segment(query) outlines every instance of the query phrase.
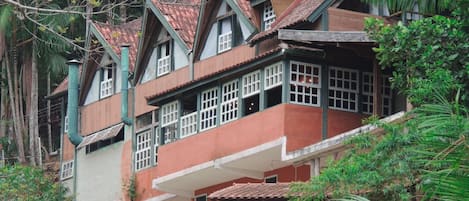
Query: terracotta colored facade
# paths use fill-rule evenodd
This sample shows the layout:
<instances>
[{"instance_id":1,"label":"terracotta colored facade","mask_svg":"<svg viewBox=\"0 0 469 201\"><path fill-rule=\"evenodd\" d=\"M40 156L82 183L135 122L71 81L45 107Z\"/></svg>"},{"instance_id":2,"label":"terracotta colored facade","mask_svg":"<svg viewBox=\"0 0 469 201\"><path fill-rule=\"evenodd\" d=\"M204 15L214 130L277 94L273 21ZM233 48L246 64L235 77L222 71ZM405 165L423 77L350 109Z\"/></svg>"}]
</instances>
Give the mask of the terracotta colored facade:
<instances>
[{"instance_id":1,"label":"terracotta colored facade","mask_svg":"<svg viewBox=\"0 0 469 201\"><path fill-rule=\"evenodd\" d=\"M326 0L308 0L272 1L272 11L276 15L269 29L265 30L264 11L267 2L242 0L207 1L203 4L196 0L179 0L174 3L154 0L147 4L139 41L135 40L136 35L124 35L130 42L131 71L134 76L130 81L128 116L133 122L122 127L123 139L114 136L92 142L77 150L85 158L75 163L86 165L86 157L92 157L93 152L107 152L106 146L121 146L120 175L106 175L120 178L127 187L120 190L122 200L129 200L129 182L133 179L137 200L194 200L231 186L235 183L265 183L267 178L284 183L308 180L324 167L326 159L339 157L343 152L342 148L318 148L322 142L361 126L363 120L373 113L367 106L373 104L381 106L382 102L364 101L377 94L364 86L384 83L365 82L364 76L379 75L384 72L375 72L378 66L373 66L372 43L335 43L320 41L282 40L277 36L281 29L321 31L362 31L363 19L371 15L367 13L347 10ZM121 115L122 93L116 93L88 104L83 104L92 87L94 74L102 69L99 63L93 63L85 58L87 65L92 67L82 74L81 84L79 133L87 139L99 134L109 136L101 131L124 122ZM74 146L64 137L63 160L73 160ZM95 37L104 36L115 30L126 30L129 25L118 28L99 25ZM120 64L120 49L110 48L107 52L115 63ZM182 134L183 119L191 114L195 115L189 120L190 134ZM103 38L100 45L116 47L120 41ZM202 119L208 117L214 119L212 127L204 128ZM228 113L226 108L232 108L229 123L222 122L222 114ZM225 39L222 33L227 26L230 30L229 43L221 44ZM231 105L225 106L227 90L232 90ZM79 174L75 179L82 183L92 183L93 178L80 178ZM275 87L267 86L267 76L275 77ZM248 89L250 81L258 79L257 88ZM236 89L227 89L226 83L236 81ZM162 68L165 54L170 62L167 69ZM203 104L211 104L211 113L202 113L208 111ZM390 107L393 113L398 103L393 101ZM218 43L212 49L208 48L210 41ZM225 26L222 21L229 18L231 25ZM210 95L204 93L210 89L218 90ZM254 90L253 94L246 95L245 90ZM258 71L257 77L248 77ZM209 97L217 100L208 103ZM220 51L227 44L229 49ZM144 76L152 79L142 81ZM201 59L203 54L211 56ZM168 107L172 103L178 103L173 107ZM331 82L341 83L339 87ZM125 142L115 144L119 139ZM176 61L183 66L175 66ZM216 33L215 38L209 33Z\"/></svg>"}]
</instances>

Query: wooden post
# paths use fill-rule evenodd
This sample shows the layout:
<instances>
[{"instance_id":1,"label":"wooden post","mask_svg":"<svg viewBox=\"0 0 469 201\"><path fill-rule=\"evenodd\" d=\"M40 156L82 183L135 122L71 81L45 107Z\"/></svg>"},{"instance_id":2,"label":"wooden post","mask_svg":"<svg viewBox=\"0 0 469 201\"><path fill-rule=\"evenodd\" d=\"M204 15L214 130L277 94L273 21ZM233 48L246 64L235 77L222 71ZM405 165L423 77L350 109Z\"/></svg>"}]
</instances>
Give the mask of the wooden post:
<instances>
[{"instance_id":1,"label":"wooden post","mask_svg":"<svg viewBox=\"0 0 469 201\"><path fill-rule=\"evenodd\" d=\"M382 114L382 95L381 97L382 91L381 93L382 87L382 74L376 58L374 58L373 61L373 115L380 117Z\"/></svg>"}]
</instances>

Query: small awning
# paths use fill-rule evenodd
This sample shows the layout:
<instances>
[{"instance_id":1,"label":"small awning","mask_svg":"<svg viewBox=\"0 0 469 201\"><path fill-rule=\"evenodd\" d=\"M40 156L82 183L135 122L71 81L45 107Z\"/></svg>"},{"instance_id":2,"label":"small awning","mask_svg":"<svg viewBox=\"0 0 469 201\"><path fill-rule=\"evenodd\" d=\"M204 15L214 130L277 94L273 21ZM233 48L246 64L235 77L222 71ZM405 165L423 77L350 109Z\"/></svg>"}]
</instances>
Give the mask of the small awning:
<instances>
[{"instance_id":1,"label":"small awning","mask_svg":"<svg viewBox=\"0 0 469 201\"><path fill-rule=\"evenodd\" d=\"M216 200L258 200L288 200L289 188L290 183L246 183L238 184L236 183L231 186L214 192L208 196L209 199Z\"/></svg>"},{"instance_id":2,"label":"small awning","mask_svg":"<svg viewBox=\"0 0 469 201\"><path fill-rule=\"evenodd\" d=\"M116 136L120 132L123 127L124 123L120 123L118 124L113 126L84 137L83 141L81 142L77 148L80 148L93 143L103 140L109 139Z\"/></svg>"}]
</instances>

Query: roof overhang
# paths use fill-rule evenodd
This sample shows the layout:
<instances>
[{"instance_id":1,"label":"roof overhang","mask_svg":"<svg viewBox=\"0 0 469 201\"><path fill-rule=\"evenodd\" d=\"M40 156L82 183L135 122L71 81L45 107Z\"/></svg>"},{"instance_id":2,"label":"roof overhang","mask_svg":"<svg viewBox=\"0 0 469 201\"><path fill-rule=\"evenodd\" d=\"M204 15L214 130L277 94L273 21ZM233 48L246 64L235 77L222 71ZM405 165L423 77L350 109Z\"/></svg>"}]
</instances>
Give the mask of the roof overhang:
<instances>
[{"instance_id":1,"label":"roof overhang","mask_svg":"<svg viewBox=\"0 0 469 201\"><path fill-rule=\"evenodd\" d=\"M230 155L207 162L161 177L154 179L152 183L153 188L166 192L189 198L194 196L193 193L196 190L243 177L248 177L258 179L264 179L264 172L276 169L290 165L290 163L284 162L282 160L282 156L286 149L286 138L283 137L278 139L249 149ZM249 166L249 170L245 168Z\"/></svg>"},{"instance_id":2,"label":"roof overhang","mask_svg":"<svg viewBox=\"0 0 469 201\"><path fill-rule=\"evenodd\" d=\"M121 130L122 130L124 123L120 123L105 129L84 137L82 142L81 142L77 148L79 149L87 145L100 141L104 140L109 139L118 135Z\"/></svg>"},{"instance_id":3,"label":"roof overhang","mask_svg":"<svg viewBox=\"0 0 469 201\"><path fill-rule=\"evenodd\" d=\"M280 29L277 37L281 40L287 40L305 42L305 41L310 42L333 43L369 43L374 45L375 41L369 38L366 32L362 31L322 31L302 30Z\"/></svg>"}]
</instances>

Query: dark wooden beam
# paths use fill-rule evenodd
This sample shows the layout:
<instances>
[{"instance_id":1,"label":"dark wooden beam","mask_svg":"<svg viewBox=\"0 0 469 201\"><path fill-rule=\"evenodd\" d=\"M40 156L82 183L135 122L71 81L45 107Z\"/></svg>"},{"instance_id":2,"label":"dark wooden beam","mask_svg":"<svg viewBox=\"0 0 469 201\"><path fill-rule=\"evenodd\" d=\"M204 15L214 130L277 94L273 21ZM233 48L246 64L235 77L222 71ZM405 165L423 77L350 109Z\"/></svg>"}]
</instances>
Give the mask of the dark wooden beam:
<instances>
[{"instance_id":1,"label":"dark wooden beam","mask_svg":"<svg viewBox=\"0 0 469 201\"><path fill-rule=\"evenodd\" d=\"M375 57L373 60L373 115L378 116L378 117L382 116L382 95L381 97L382 91L381 93L382 85L382 73L377 61Z\"/></svg>"},{"instance_id":2,"label":"dark wooden beam","mask_svg":"<svg viewBox=\"0 0 469 201\"><path fill-rule=\"evenodd\" d=\"M298 30L280 29L278 33L278 38L281 40L305 41L318 42L331 42L362 43L374 43L375 41L370 39L365 32L361 31L322 31L302 30Z\"/></svg>"}]
</instances>

